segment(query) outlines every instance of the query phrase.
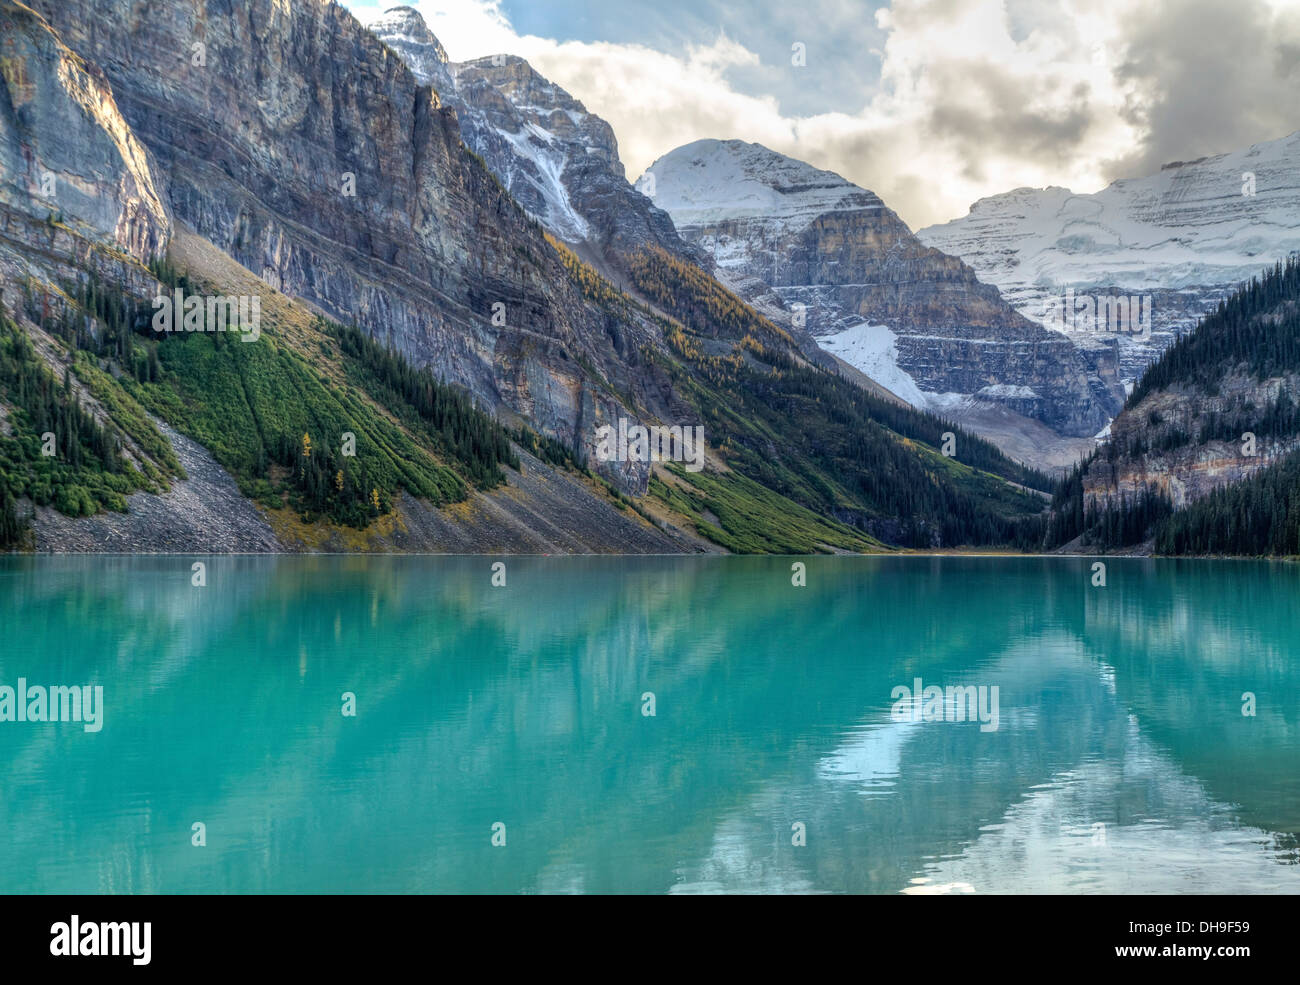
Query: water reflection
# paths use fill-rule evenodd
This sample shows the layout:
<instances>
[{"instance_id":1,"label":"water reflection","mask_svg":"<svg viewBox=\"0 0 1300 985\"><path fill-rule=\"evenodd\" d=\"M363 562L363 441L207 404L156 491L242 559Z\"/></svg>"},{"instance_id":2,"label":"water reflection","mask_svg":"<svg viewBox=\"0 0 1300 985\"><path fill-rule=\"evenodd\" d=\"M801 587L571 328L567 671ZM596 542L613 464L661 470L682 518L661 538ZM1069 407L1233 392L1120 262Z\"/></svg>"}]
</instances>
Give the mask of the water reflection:
<instances>
[{"instance_id":1,"label":"water reflection","mask_svg":"<svg viewBox=\"0 0 1300 985\"><path fill-rule=\"evenodd\" d=\"M190 586L190 558L0 558L0 682L103 683L106 727L94 736L74 726L0 723L0 890L15 892L799 891L1297 891L1295 833L1300 830L1300 669L1293 647L1300 576L1288 565L1112 561L1106 589L1091 588L1087 563L1073 559L811 558L807 588L791 588L788 561L769 559L509 559L508 587L492 589L487 558L208 558L208 587ZM892 721L890 690L917 677L938 685L998 685L1001 724ZM190 845L192 822L207 824L207 847ZM340 714L342 692L357 694L357 717ZM492 823L506 824L506 848L490 845ZM1243 691L1256 694L1256 716L1241 715ZM654 692L656 716L641 715L644 693ZM794 824L804 824L806 845L792 846Z\"/></svg>"}]
</instances>

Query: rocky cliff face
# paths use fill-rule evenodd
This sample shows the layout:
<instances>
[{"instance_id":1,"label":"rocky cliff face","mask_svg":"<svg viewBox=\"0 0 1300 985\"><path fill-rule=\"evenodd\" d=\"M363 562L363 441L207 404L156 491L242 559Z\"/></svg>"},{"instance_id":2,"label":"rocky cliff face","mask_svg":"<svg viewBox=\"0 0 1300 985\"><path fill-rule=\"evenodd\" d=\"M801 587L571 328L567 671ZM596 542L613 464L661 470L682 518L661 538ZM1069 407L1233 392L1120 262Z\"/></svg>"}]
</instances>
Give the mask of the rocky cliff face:
<instances>
[{"instance_id":1,"label":"rocky cliff face","mask_svg":"<svg viewBox=\"0 0 1300 985\"><path fill-rule=\"evenodd\" d=\"M163 11L145 0L37 0L40 9L70 48L103 70L127 125L155 159L173 215L274 286L389 341L419 365L432 365L492 409L522 414L542 430L580 448L593 444L593 420L623 413L611 393L636 394L652 373L629 370L623 354L660 343L658 334L636 324L623 325L617 346L608 336L605 316L579 295L537 225L463 146L457 115L413 75L403 60L340 7L317 0L259 0L233 5L174 0Z\"/></svg>"},{"instance_id":2,"label":"rocky cliff face","mask_svg":"<svg viewBox=\"0 0 1300 985\"><path fill-rule=\"evenodd\" d=\"M924 243L964 259L1028 318L1059 329L1079 345L1090 345L1108 332L1095 322L1054 317L1066 292L1097 297L1150 297L1151 332L1114 334L1120 348L1122 377L1130 383L1177 337L1186 332L1242 282L1300 248L1300 133L1241 151L1167 166L1155 175L1117 181L1096 194L1076 194L1065 188L1019 189L978 201L962 219L920 230L917 235Z\"/></svg>"},{"instance_id":3,"label":"rocky cliff face","mask_svg":"<svg viewBox=\"0 0 1300 985\"><path fill-rule=\"evenodd\" d=\"M0 1L0 76L4 96L0 103L0 265L8 283L52 284L67 276L73 265L89 265L118 278L129 265L117 262L117 256L147 262L162 251L171 233L171 219L153 174L151 157L123 119L107 81L62 42L44 19L26 6Z\"/></svg>"},{"instance_id":4,"label":"rocky cliff face","mask_svg":"<svg viewBox=\"0 0 1300 985\"><path fill-rule=\"evenodd\" d=\"M558 237L617 275L619 255L650 244L698 260L678 236L669 217L628 183L611 126L563 89L541 76L523 58L501 55L453 64L417 11L409 7L395 7L370 24L370 29L404 59L420 82L435 87L444 104L457 110L462 137L526 210Z\"/></svg>"},{"instance_id":5,"label":"rocky cliff face","mask_svg":"<svg viewBox=\"0 0 1300 985\"><path fill-rule=\"evenodd\" d=\"M1002 405L1069 435L1092 435L1102 428L1121 403L1115 347L1103 344L1084 351L1017 314L961 260L924 245L878 197L840 177L750 143L709 140L681 147L652 164L644 180L685 238L707 253L741 295L756 300L769 290L777 295L796 325L803 321L822 346L914 405L954 413L966 399Z\"/></svg>"},{"instance_id":6,"label":"rocky cliff face","mask_svg":"<svg viewBox=\"0 0 1300 985\"><path fill-rule=\"evenodd\" d=\"M1111 425L1108 441L1120 451L1109 455L1105 447L1084 473L1084 501L1094 501L1100 506L1113 505L1123 498L1132 503L1144 490L1153 489L1163 494L1179 509L1225 485L1245 479L1300 447L1300 434L1290 433L1245 440L1262 408L1271 407L1281 397L1300 404L1300 373L1259 380L1230 373L1212 390L1198 388L1156 391L1119 415ZM1200 438L1208 424L1217 421L1241 421L1231 437Z\"/></svg>"}]
</instances>

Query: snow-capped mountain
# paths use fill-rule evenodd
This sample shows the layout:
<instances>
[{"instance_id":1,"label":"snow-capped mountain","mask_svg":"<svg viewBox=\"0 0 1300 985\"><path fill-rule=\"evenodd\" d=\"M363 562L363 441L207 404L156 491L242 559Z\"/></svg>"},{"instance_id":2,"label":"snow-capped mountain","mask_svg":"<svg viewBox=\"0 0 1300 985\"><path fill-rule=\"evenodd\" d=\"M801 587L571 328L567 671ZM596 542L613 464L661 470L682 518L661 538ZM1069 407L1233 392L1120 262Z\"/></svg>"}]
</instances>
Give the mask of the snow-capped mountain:
<instances>
[{"instance_id":1,"label":"snow-capped mountain","mask_svg":"<svg viewBox=\"0 0 1300 985\"><path fill-rule=\"evenodd\" d=\"M680 147L656 161L638 182L672 217L682 237L715 260L719 272L738 293L752 302L774 294L794 322L804 321L821 346L914 405L944 412L967 422L973 404L997 405L1048 424L1063 435L1095 435L1121 405L1116 348L1112 340L1081 348L1021 316L960 259L924 245L877 196L837 175L745 141L704 140Z\"/></svg>"},{"instance_id":2,"label":"snow-capped mountain","mask_svg":"<svg viewBox=\"0 0 1300 985\"><path fill-rule=\"evenodd\" d=\"M679 148L657 160L646 172L653 176L655 203L670 213L678 225L696 228L742 219L757 220L779 235L806 227L812 218L837 210L859 209L884 210L884 204L876 195L849 182L833 172L817 170L808 164L779 154L759 145L736 140L700 140ZM641 179L637 185L649 188L648 179ZM743 251L742 243L726 243Z\"/></svg>"},{"instance_id":3,"label":"snow-capped mountain","mask_svg":"<svg viewBox=\"0 0 1300 985\"><path fill-rule=\"evenodd\" d=\"M443 103L456 109L464 142L481 157L519 203L554 235L569 244L590 246L596 258L617 267L617 255L649 243L695 258L678 237L668 216L628 183L611 127L566 91L537 73L524 59L500 54L462 63L452 62L417 10L406 6L389 9L369 25L372 32L398 53L421 83L434 87Z\"/></svg>"},{"instance_id":4,"label":"snow-capped mountain","mask_svg":"<svg viewBox=\"0 0 1300 985\"><path fill-rule=\"evenodd\" d=\"M1066 290L1103 300L1115 296L1151 298L1151 333L1118 333L1124 379L1131 380L1180 334L1188 330L1236 286L1300 248L1300 137L1298 133L1241 151L1166 165L1158 174L1117 181L1095 194L1076 194L1065 188L1023 188L976 201L966 217L920 230L917 235L924 243L963 258L1027 317L1076 337L1106 330L1096 322L1061 317Z\"/></svg>"}]
</instances>

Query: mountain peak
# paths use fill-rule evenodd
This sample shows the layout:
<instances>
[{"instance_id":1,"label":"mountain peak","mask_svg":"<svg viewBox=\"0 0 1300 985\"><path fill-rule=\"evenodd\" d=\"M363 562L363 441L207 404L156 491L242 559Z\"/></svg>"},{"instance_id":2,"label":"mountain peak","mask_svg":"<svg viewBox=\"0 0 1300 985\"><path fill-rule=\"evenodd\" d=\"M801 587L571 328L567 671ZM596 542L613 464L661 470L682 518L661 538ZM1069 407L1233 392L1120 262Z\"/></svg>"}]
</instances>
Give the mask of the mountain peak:
<instances>
[{"instance_id":1,"label":"mountain peak","mask_svg":"<svg viewBox=\"0 0 1300 985\"><path fill-rule=\"evenodd\" d=\"M839 175L756 144L737 140L701 140L678 148L654 162L639 185L672 217L681 236L715 261L720 277L742 297L755 302L774 294L795 325L807 331L821 346L907 402L946 413L957 402L971 401L980 413L1008 411L1037 418L1063 434L1091 436L1122 403L1122 393L1107 384L1109 352L1081 354L1071 344L1022 318L962 261L925 246L878 196Z\"/></svg>"},{"instance_id":2,"label":"mountain peak","mask_svg":"<svg viewBox=\"0 0 1300 985\"><path fill-rule=\"evenodd\" d=\"M844 208L884 207L877 196L833 172L819 169L759 144L744 141L704 139L677 148L655 161L646 172L654 177L654 202L672 215L679 226L761 215L768 217L811 217Z\"/></svg>"},{"instance_id":3,"label":"mountain peak","mask_svg":"<svg viewBox=\"0 0 1300 985\"><path fill-rule=\"evenodd\" d=\"M385 40L404 40L414 44L431 46L440 60L445 63L449 60L445 50L416 8L409 6L395 6L387 9L369 25L371 31Z\"/></svg>"},{"instance_id":4,"label":"mountain peak","mask_svg":"<svg viewBox=\"0 0 1300 985\"><path fill-rule=\"evenodd\" d=\"M369 30L404 61L421 85L432 86L445 101L454 86L449 70L449 57L441 43L428 27L422 16L415 8L408 6L391 7L369 24Z\"/></svg>"},{"instance_id":5,"label":"mountain peak","mask_svg":"<svg viewBox=\"0 0 1300 985\"><path fill-rule=\"evenodd\" d=\"M442 103L455 111L462 140L481 158L523 208L566 243L588 243L598 252L628 253L650 242L694 261L700 259L680 241L668 216L628 185L612 128L563 88L537 72L527 60L516 55L498 54L452 63L417 11L409 7L394 7L371 25L371 30L406 62L419 82L436 87ZM617 258L606 257L616 267Z\"/></svg>"},{"instance_id":6,"label":"mountain peak","mask_svg":"<svg viewBox=\"0 0 1300 985\"><path fill-rule=\"evenodd\" d=\"M592 120L600 119L590 114L582 103L566 90L539 73L526 59L516 55L496 54L453 64L450 69L458 87L472 86L479 82L499 92L521 113L546 115L556 112L567 112L574 123L578 123L578 117L586 117ZM608 140L613 140L612 129Z\"/></svg>"},{"instance_id":7,"label":"mountain peak","mask_svg":"<svg viewBox=\"0 0 1300 985\"><path fill-rule=\"evenodd\" d=\"M527 60L520 56L506 53L497 53L495 54L482 56L459 63L465 67L473 67L485 70L496 68L524 69L529 73L540 78L540 74L535 71Z\"/></svg>"}]
</instances>

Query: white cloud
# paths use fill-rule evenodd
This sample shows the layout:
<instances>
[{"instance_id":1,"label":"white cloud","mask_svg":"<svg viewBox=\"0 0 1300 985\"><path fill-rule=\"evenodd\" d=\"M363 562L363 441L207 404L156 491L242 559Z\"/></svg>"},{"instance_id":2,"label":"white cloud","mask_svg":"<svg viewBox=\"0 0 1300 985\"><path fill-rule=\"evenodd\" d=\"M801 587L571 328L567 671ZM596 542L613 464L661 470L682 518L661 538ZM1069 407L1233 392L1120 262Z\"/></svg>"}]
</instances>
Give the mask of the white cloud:
<instances>
[{"instance_id":1,"label":"white cloud","mask_svg":"<svg viewBox=\"0 0 1300 985\"><path fill-rule=\"evenodd\" d=\"M738 91L727 77L728 69L758 65L759 57L725 35L674 54L630 44L567 42L516 34L496 0L424 0L416 5L455 61L503 51L521 56L613 125L630 178L640 174L655 158L684 143L707 137L750 140L835 171L876 192L914 228L962 215L976 198L1021 186L1064 185L1093 192L1115 176L1120 165L1150 167L1149 154L1180 138L1151 132L1163 120L1180 118L1168 105L1196 106L1197 92L1188 92L1187 65L1168 70L1182 90L1169 92L1160 73L1143 72L1145 51L1133 51L1133 35L1158 46L1162 21L1208 0L969 0L897 0L874 15L877 27L888 32L881 56L881 82L857 113L833 112L804 116L783 115L775 98ZM1300 38L1300 15L1288 0L1242 0L1239 16L1279 46L1281 58L1261 59L1252 71L1287 78L1285 37ZM1287 133L1283 114L1256 113L1249 127L1222 127L1237 141L1247 129L1256 141ZM1213 143L1214 121L1206 120L1199 140ZM1186 156L1232 149L1233 145L1189 149ZM1230 59L1254 59L1252 51L1226 51ZM1171 45L1166 61L1179 58Z\"/></svg>"}]
</instances>

